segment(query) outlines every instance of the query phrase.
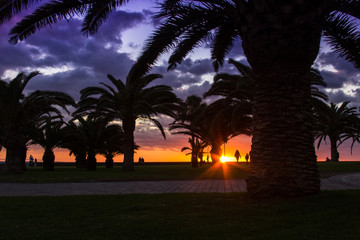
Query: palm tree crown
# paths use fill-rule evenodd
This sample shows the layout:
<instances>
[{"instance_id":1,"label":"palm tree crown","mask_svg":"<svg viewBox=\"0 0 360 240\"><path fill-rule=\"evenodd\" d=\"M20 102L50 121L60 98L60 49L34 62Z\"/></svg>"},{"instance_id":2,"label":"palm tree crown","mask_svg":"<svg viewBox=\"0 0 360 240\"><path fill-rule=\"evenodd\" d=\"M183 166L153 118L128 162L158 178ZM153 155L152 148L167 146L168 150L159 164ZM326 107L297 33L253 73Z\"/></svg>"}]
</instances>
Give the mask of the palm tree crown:
<instances>
[{"instance_id":1,"label":"palm tree crown","mask_svg":"<svg viewBox=\"0 0 360 240\"><path fill-rule=\"evenodd\" d=\"M337 150L338 146L345 140L357 132L357 128L359 121L358 114L355 107L348 107L349 102L347 101L338 106L333 103L329 105L324 103L322 106L317 108L316 117L316 137L318 140L318 147L320 147L322 141L328 138L330 139L331 149L331 161L339 162L339 154Z\"/></svg>"},{"instance_id":2,"label":"palm tree crown","mask_svg":"<svg viewBox=\"0 0 360 240\"><path fill-rule=\"evenodd\" d=\"M62 114L59 107L66 111L68 105L75 105L74 101L72 97L64 93L55 91L36 91L31 93L26 97L23 92L29 80L38 74L38 72L33 72L28 75L24 73L20 73L12 81L8 82L0 80L0 124L2 143L7 150L7 159L4 165L9 166L9 171L21 171L22 167L22 161L25 161L26 155L26 145L30 139L30 133L35 131L34 129L39 128L45 124L49 118L62 118ZM18 154L22 151L22 155Z\"/></svg>"},{"instance_id":3,"label":"palm tree crown","mask_svg":"<svg viewBox=\"0 0 360 240\"><path fill-rule=\"evenodd\" d=\"M120 119L122 122L122 127L124 131L124 166L125 170L133 171L133 157L135 144L133 135L135 128L135 122L137 118L148 119L153 122L165 139L165 132L161 124L154 116L161 114L174 117L174 111L178 106L179 100L172 91L171 87L163 85L148 86L155 80L163 76L157 74L150 74L137 79L127 78L125 83L108 74L108 77L113 86L104 83L100 83L105 87L89 87L82 90L81 93L82 94L78 109L74 114L88 115L89 114L101 114L113 119ZM97 111L93 112L94 108Z\"/></svg>"}]
</instances>

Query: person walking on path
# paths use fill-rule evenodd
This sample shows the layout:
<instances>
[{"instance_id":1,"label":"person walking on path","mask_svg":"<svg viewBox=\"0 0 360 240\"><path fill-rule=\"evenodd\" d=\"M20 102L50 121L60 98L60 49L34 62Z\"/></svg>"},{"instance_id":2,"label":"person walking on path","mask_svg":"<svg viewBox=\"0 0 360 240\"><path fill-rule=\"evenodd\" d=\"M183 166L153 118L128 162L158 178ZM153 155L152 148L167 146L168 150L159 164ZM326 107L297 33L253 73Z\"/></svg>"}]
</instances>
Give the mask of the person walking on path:
<instances>
[{"instance_id":1,"label":"person walking on path","mask_svg":"<svg viewBox=\"0 0 360 240\"><path fill-rule=\"evenodd\" d=\"M248 163L249 159L249 154L247 152L245 156L246 163Z\"/></svg>"},{"instance_id":2,"label":"person walking on path","mask_svg":"<svg viewBox=\"0 0 360 240\"><path fill-rule=\"evenodd\" d=\"M237 163L239 160L240 157L241 159L241 156L238 150L237 149L234 155L236 159Z\"/></svg>"}]
</instances>

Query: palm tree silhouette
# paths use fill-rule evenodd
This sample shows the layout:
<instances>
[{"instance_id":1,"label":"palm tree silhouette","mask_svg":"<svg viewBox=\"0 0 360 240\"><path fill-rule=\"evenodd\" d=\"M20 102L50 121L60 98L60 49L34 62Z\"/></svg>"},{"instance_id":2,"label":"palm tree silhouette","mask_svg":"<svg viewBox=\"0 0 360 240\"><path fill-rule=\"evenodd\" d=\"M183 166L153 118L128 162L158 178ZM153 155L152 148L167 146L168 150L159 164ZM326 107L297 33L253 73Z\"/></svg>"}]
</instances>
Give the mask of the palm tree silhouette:
<instances>
[{"instance_id":1,"label":"palm tree silhouette","mask_svg":"<svg viewBox=\"0 0 360 240\"><path fill-rule=\"evenodd\" d=\"M43 126L39 128L37 128L30 132L30 138L32 139L31 144L38 144L43 147L44 153L42 158L43 162L43 169L47 171L54 171L54 167L55 157L53 150L61 145L61 139L62 141L61 132L61 127L64 123L62 119L56 120L49 118Z\"/></svg>"},{"instance_id":2,"label":"palm tree silhouette","mask_svg":"<svg viewBox=\"0 0 360 240\"><path fill-rule=\"evenodd\" d=\"M175 121L170 125L170 131L176 131L171 134L180 134L189 135L190 137L188 140L190 147L183 147L180 151L190 150L191 156L191 163L192 167L198 167L198 157L203 148L208 145L207 141L205 140L205 136L207 131L204 127L199 125L195 120L195 119L204 117L204 111L207 107L206 103L202 102L202 98L198 96L194 95L189 95L184 102L181 102L180 107L176 113Z\"/></svg>"},{"instance_id":3,"label":"palm tree silhouette","mask_svg":"<svg viewBox=\"0 0 360 240\"><path fill-rule=\"evenodd\" d=\"M100 149L103 150L106 138L109 136L108 129L107 129L110 119L102 116L95 116L97 117L89 116L85 118L77 116L73 119L71 124L77 125L77 127L72 127L72 129L77 129L69 135L77 135L76 139L81 141L86 147L87 158L86 159L86 166L87 170L96 170L96 156L100 151ZM109 127L113 130L118 130L118 128ZM117 132L113 132L114 136L118 133ZM72 144L76 144L74 141Z\"/></svg>"},{"instance_id":4,"label":"palm tree silhouette","mask_svg":"<svg viewBox=\"0 0 360 240\"><path fill-rule=\"evenodd\" d=\"M203 151L203 149L208 145L200 139L195 137L193 138L189 138L188 141L190 145L190 147L183 147L181 150L182 152L187 150L191 151L185 155L187 155L191 154L191 159L192 167L198 167L198 158L200 158L200 162L202 163L201 155Z\"/></svg>"},{"instance_id":5,"label":"palm tree silhouette","mask_svg":"<svg viewBox=\"0 0 360 240\"><path fill-rule=\"evenodd\" d=\"M320 146L322 141L325 141L327 137L330 139L331 153L331 161L338 162L339 160L339 153L337 149L345 140L352 136L357 132L357 128L359 121L358 114L355 107L348 107L349 102L347 101L338 106L333 103L329 105L324 103L322 106L317 108L316 119L316 123L317 123L315 128L316 132L315 138L318 139L318 149Z\"/></svg>"},{"instance_id":6,"label":"palm tree silhouette","mask_svg":"<svg viewBox=\"0 0 360 240\"><path fill-rule=\"evenodd\" d=\"M122 128L117 124L111 124L106 126L104 130L103 136L102 143L98 149L99 154L104 156L105 158L105 164L106 168L113 168L114 164L114 162L113 158L119 155L124 153L123 144L124 134Z\"/></svg>"},{"instance_id":7,"label":"palm tree silhouette","mask_svg":"<svg viewBox=\"0 0 360 240\"><path fill-rule=\"evenodd\" d=\"M59 108L67 111L67 105L75 105L73 98L64 93L55 91L36 91L31 93L26 97L23 92L29 80L38 74L37 72L33 72L29 74L20 73L12 80L8 83L3 80L0 80L0 123L1 141L6 149L5 171L12 172L23 172L25 160L26 157L27 145L30 139L30 133L44 125L50 116L56 118L62 118L62 114Z\"/></svg>"},{"instance_id":8,"label":"palm tree silhouette","mask_svg":"<svg viewBox=\"0 0 360 240\"><path fill-rule=\"evenodd\" d=\"M112 76L108 74L108 78L111 82L113 86L104 83L100 83L105 87L87 87L81 91L81 98L78 109L74 114L79 114L83 115L94 114L106 116L112 119L118 119L122 121L122 127L124 132L123 145L124 156L123 171L134 171L134 150L135 146L134 139L135 124L137 118L147 119L153 122L165 139L165 132L160 122L153 117L161 114L174 117L174 112L178 107L179 100L173 92L171 87L163 85L148 86L155 80L163 76L158 74L151 74L135 79L127 78L124 84L120 79L116 79ZM95 113L92 111L96 109Z\"/></svg>"},{"instance_id":9,"label":"palm tree silhouette","mask_svg":"<svg viewBox=\"0 0 360 240\"><path fill-rule=\"evenodd\" d=\"M70 150L69 155L74 155L75 157L76 168L87 168L87 163L86 159L87 155L87 147L86 138L83 130L81 125L72 121L70 121L66 123L66 124L62 129L62 138L60 147L63 148Z\"/></svg>"}]
</instances>

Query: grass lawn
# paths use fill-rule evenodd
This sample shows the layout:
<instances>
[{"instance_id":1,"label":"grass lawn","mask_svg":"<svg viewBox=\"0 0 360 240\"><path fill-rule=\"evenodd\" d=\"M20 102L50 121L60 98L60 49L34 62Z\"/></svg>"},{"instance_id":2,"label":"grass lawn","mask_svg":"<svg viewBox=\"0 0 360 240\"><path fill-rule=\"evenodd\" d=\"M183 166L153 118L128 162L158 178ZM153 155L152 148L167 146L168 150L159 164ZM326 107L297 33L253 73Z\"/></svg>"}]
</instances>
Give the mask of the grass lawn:
<instances>
[{"instance_id":1,"label":"grass lawn","mask_svg":"<svg viewBox=\"0 0 360 240\"><path fill-rule=\"evenodd\" d=\"M74 167L55 167L55 172L46 172L40 167L28 167L26 172L22 174L6 174L0 170L0 182L25 182L32 183L55 182L85 182L108 181L136 181L159 180L179 180L202 179L224 179L225 175L227 178L244 179L247 175L249 166L245 164L219 164L215 167L210 164L201 166L197 168L193 168L189 165L153 165L135 166L135 172L122 172L121 167L118 166L112 169L107 169L104 167L98 167L96 171L88 171L84 169L77 169Z\"/></svg>"},{"instance_id":2,"label":"grass lawn","mask_svg":"<svg viewBox=\"0 0 360 240\"><path fill-rule=\"evenodd\" d=\"M160 239L207 239L276 240L294 240L313 239L320 240L359 239L360 233L360 190L355 190L323 192L316 196L309 196L304 198L267 202L257 202L249 199L245 193L231 194L171 194L149 195L118 195L43 197L0 197L0 215L3 220L0 226L0 239L53 239Z\"/></svg>"},{"instance_id":3,"label":"grass lawn","mask_svg":"<svg viewBox=\"0 0 360 240\"><path fill-rule=\"evenodd\" d=\"M244 179L248 176L249 165L242 163L227 163L214 166L210 164L195 168L191 168L190 164L174 165L151 165L135 166L135 172L122 172L121 167L118 166L112 169L107 169L104 167L100 167L95 171L88 171L84 169L77 169L74 167L56 167L54 172L46 172L40 167L28 167L26 172L22 174L7 174L0 170L0 182L16 182L35 183L58 182L86 182L109 181L137 181L160 180L179 180L202 179L222 179L226 178L239 179ZM338 174L360 172L360 162L349 162L329 163L321 162L318 164L321 177L327 177Z\"/></svg>"}]
</instances>

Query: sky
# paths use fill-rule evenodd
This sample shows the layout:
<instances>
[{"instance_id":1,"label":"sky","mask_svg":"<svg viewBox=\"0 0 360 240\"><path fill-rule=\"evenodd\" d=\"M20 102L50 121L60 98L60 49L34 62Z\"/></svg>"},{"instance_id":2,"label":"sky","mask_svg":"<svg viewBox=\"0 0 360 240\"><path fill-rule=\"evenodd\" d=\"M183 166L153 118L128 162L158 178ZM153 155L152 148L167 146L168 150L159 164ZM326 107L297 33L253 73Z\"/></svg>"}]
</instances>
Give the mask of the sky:
<instances>
[{"instance_id":1,"label":"sky","mask_svg":"<svg viewBox=\"0 0 360 240\"><path fill-rule=\"evenodd\" d=\"M129 3L112 13L96 34L90 37L86 37L80 33L81 23L81 18L77 17L69 21L64 20L37 32L26 40L15 45L8 44L8 34L12 26L22 18L16 15L8 24L0 26L0 78L6 80L12 79L21 71L29 72L39 70L42 74L35 77L31 80L26 89L26 93L38 90L51 90L62 91L71 95L78 101L80 94L80 90L88 86L98 86L99 82L107 82L106 74L110 74L119 79L125 80L127 73L141 52L144 42L151 34L159 22L151 17L157 10L154 1L144 0L136 0ZM204 46L193 51L175 70L166 71L168 52L160 57L152 72L162 74L164 78L154 81L158 84L165 84L171 86L178 97L184 99L188 96L194 94L200 96L210 88L214 72L211 63L209 50ZM325 90L328 94L331 102L338 103L345 101L351 101L352 106L360 107L360 71L339 57L322 41L320 52L313 66L319 69L327 84ZM167 140L163 139L161 133L149 122L138 120L134 139L141 148L136 153L135 158L144 157L145 161L190 161L190 156L186 156L180 149L188 144L186 136L172 135L167 130ZM225 148L227 156L232 156L238 148L242 156L250 151L251 137L239 136L229 142ZM350 142L346 142L339 148L340 160L360 160L359 144L355 145L352 156L350 152ZM241 43L239 39L227 57L246 62L246 58L241 48ZM330 155L330 146L329 142L317 150L318 160L323 160ZM56 149L56 161L73 161L66 150ZM42 156L42 149L38 146L31 146L28 153L40 160ZM237 73L230 64L225 64L218 72ZM168 118L160 118L165 128L172 120ZM0 161L4 160L6 151L1 151L0 156ZM122 156L115 160L122 161ZM104 161L99 156L97 161Z\"/></svg>"}]
</instances>

